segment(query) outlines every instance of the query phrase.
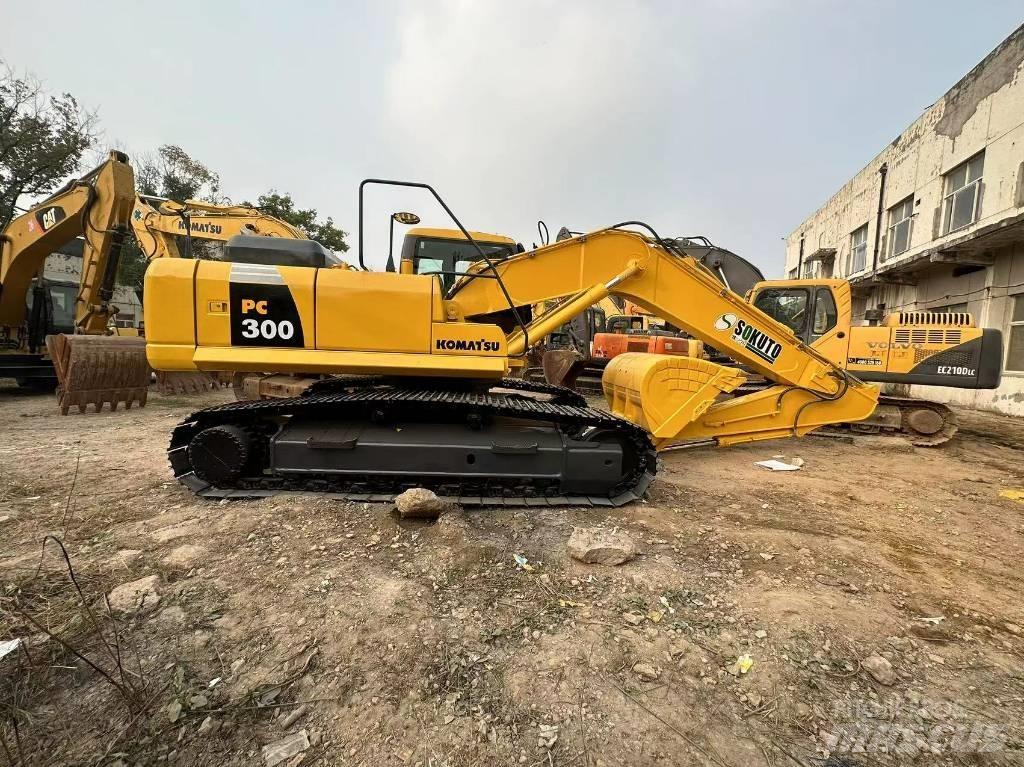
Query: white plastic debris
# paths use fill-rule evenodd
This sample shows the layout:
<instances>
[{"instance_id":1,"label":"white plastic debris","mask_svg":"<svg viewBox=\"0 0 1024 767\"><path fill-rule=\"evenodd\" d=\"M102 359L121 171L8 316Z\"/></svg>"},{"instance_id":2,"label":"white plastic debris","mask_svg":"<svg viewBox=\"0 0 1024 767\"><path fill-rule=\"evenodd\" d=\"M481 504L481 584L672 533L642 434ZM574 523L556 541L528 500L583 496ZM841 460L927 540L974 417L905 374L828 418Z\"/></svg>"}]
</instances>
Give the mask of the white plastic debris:
<instances>
[{"instance_id":1,"label":"white plastic debris","mask_svg":"<svg viewBox=\"0 0 1024 767\"><path fill-rule=\"evenodd\" d=\"M16 650L22 643L22 638L14 638L16 639L0 642L0 659L2 659Z\"/></svg>"},{"instance_id":2,"label":"white plastic debris","mask_svg":"<svg viewBox=\"0 0 1024 767\"><path fill-rule=\"evenodd\" d=\"M518 567L528 572L533 572L535 568L531 565L526 557L517 553L513 553L513 558Z\"/></svg>"},{"instance_id":3,"label":"white plastic debris","mask_svg":"<svg viewBox=\"0 0 1024 767\"><path fill-rule=\"evenodd\" d=\"M755 465L775 471L796 471L800 470L801 466L774 459L755 462Z\"/></svg>"}]
</instances>

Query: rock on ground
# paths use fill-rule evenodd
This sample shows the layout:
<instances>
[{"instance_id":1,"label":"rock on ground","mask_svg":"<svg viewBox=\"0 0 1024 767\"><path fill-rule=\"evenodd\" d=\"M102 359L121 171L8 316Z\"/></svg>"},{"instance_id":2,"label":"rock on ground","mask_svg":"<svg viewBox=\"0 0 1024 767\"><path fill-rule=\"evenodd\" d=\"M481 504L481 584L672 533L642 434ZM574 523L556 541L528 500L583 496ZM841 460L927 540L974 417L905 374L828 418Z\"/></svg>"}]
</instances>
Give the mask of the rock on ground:
<instances>
[{"instance_id":1,"label":"rock on ground","mask_svg":"<svg viewBox=\"0 0 1024 767\"><path fill-rule=\"evenodd\" d=\"M638 552L637 545L629 535L620 531L611 531L596 529L586 529L576 528L570 536L567 546L570 556L582 562L607 565L620 565L634 558Z\"/></svg>"},{"instance_id":2,"label":"rock on ground","mask_svg":"<svg viewBox=\"0 0 1024 767\"><path fill-rule=\"evenodd\" d=\"M173 567L189 567L202 559L206 552L205 548L201 546L186 544L177 547L170 552L164 560L164 564Z\"/></svg>"},{"instance_id":3,"label":"rock on ground","mask_svg":"<svg viewBox=\"0 0 1024 767\"><path fill-rule=\"evenodd\" d=\"M151 575L140 579L119 585L109 593L108 599L112 612L125 614L139 612L147 612L155 608L160 600L158 588L159 582L159 575Z\"/></svg>"},{"instance_id":4,"label":"rock on ground","mask_svg":"<svg viewBox=\"0 0 1024 767\"><path fill-rule=\"evenodd\" d=\"M865 658L861 663L862 667L878 682L888 686L892 685L897 681L897 677L889 661L880 655L873 654Z\"/></svg>"},{"instance_id":5,"label":"rock on ground","mask_svg":"<svg viewBox=\"0 0 1024 767\"><path fill-rule=\"evenodd\" d=\"M304 751L310 747L307 731L303 729L298 732L263 747L262 753L267 767L273 767L283 761Z\"/></svg>"},{"instance_id":6,"label":"rock on ground","mask_svg":"<svg viewBox=\"0 0 1024 767\"><path fill-rule=\"evenodd\" d=\"M660 675L659 671L651 665L643 663L637 663L632 669L635 674L641 678L650 681L654 681L658 679Z\"/></svg>"},{"instance_id":7,"label":"rock on ground","mask_svg":"<svg viewBox=\"0 0 1024 767\"><path fill-rule=\"evenodd\" d=\"M402 518L435 519L449 509L449 504L441 499L433 492L424 488L412 488L400 494L395 500L395 504L398 515Z\"/></svg>"},{"instance_id":8,"label":"rock on ground","mask_svg":"<svg viewBox=\"0 0 1024 767\"><path fill-rule=\"evenodd\" d=\"M128 569L141 555L143 551L136 549L121 549L113 554L107 561L107 565L109 569Z\"/></svg>"},{"instance_id":9,"label":"rock on ground","mask_svg":"<svg viewBox=\"0 0 1024 767\"><path fill-rule=\"evenodd\" d=\"M183 608L179 606L171 606L162 610L157 617L160 622L172 626L183 626L187 620L187 616Z\"/></svg>"}]
</instances>

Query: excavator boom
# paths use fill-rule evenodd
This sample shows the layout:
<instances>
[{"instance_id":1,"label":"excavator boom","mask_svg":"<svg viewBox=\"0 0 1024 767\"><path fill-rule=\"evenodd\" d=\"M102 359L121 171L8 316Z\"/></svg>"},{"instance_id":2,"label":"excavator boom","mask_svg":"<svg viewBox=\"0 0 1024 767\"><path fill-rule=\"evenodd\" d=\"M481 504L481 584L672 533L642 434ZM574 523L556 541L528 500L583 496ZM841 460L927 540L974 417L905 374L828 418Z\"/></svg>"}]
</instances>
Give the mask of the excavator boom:
<instances>
[{"instance_id":1,"label":"excavator boom","mask_svg":"<svg viewBox=\"0 0 1024 767\"><path fill-rule=\"evenodd\" d=\"M856 379L797 338L792 331L731 291L695 258L634 232L613 228L563 241L503 261L494 268L500 280L467 278L456 286L451 298L468 320L499 314L508 304L501 285L517 307L571 294L576 297L533 319L530 325L509 335L509 354L521 353L530 338L540 338L608 294L619 295L722 351L777 385L766 390L717 404L700 392L703 385L729 392L744 381L742 374L695 358L634 354L621 355L610 363L604 378L604 391L613 411L649 429L659 447L683 440L711 439L726 444L804 434L824 424L860 420L872 414L879 390ZM691 397L685 400L671 392L691 389Z\"/></svg>"},{"instance_id":2,"label":"excavator boom","mask_svg":"<svg viewBox=\"0 0 1024 767\"><path fill-rule=\"evenodd\" d=\"M148 259L171 257L195 257L188 250L192 240L225 242L236 235L254 235L280 237L288 239L308 239L305 233L291 224L251 207L235 205L219 205L196 200L181 202L144 195L136 197L131 217L131 224L140 248Z\"/></svg>"}]
</instances>

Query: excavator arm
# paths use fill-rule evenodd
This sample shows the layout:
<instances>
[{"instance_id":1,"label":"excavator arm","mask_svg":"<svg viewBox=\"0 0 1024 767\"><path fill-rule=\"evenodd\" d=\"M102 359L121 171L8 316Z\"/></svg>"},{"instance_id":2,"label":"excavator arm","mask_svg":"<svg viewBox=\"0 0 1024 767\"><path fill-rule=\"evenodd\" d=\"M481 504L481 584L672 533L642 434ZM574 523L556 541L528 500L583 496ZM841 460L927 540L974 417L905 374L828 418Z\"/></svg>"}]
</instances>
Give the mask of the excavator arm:
<instances>
[{"instance_id":1,"label":"excavator arm","mask_svg":"<svg viewBox=\"0 0 1024 767\"><path fill-rule=\"evenodd\" d=\"M716 394L732 391L745 380L741 372L699 359L639 354L622 354L610 363L604 378L604 391L614 412L648 429L659 448L678 441L709 439L726 444L804 434L824 424L860 420L872 414L879 390L858 380L796 337L791 330L732 292L694 258L632 231L610 229L562 241L507 259L496 266L497 279L467 276L456 285L450 297L449 313L477 323L509 311L509 301L520 308L563 296L573 296L507 335L508 356L521 355L530 344L608 295L618 295L661 317L766 377L777 386L715 405ZM487 267L479 264L472 269L483 276Z\"/></svg>"},{"instance_id":2,"label":"excavator arm","mask_svg":"<svg viewBox=\"0 0 1024 767\"><path fill-rule=\"evenodd\" d=\"M284 221L247 206L223 206L196 200L187 200L183 203L144 195L136 197L131 219L132 227L140 248L148 259L171 257L193 257L179 246L183 239L187 244L190 239L225 241L236 235L254 235L278 237L289 239L308 239L305 233Z\"/></svg>"},{"instance_id":3,"label":"excavator arm","mask_svg":"<svg viewBox=\"0 0 1024 767\"><path fill-rule=\"evenodd\" d=\"M109 159L103 164L11 221L0 235L0 326L17 327L25 320L27 292L33 279L40 271L47 257L62 245L81 235L84 240L83 267L74 312L76 330L89 334L105 334L109 320L117 311L111 304L120 252L134 195L134 175L127 157L119 152L111 152Z\"/></svg>"}]
</instances>

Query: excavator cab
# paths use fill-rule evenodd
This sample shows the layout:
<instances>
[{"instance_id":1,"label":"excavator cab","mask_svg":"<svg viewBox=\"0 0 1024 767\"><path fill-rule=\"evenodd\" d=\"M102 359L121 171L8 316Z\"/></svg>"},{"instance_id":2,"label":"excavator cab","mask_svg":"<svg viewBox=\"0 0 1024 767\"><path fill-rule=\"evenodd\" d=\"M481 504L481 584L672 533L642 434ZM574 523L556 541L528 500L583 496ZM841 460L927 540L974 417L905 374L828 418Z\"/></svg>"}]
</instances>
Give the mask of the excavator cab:
<instances>
[{"instance_id":1,"label":"excavator cab","mask_svg":"<svg viewBox=\"0 0 1024 767\"><path fill-rule=\"evenodd\" d=\"M403 240L401 259L401 271L408 273L438 275L446 292L453 286L460 274L465 273L472 264L480 260L478 252L459 230L419 227L408 230ZM470 232L473 238L484 254L494 261L502 261L518 252L515 240L500 235L477 232Z\"/></svg>"},{"instance_id":2,"label":"excavator cab","mask_svg":"<svg viewBox=\"0 0 1024 767\"><path fill-rule=\"evenodd\" d=\"M799 339L808 344L813 344L839 326L839 314L836 290L845 286L830 284L834 281L803 281L767 282L758 283L752 291L752 302L757 308L789 328ZM849 302L849 292L847 288L844 297ZM848 313L844 323L849 324Z\"/></svg>"}]
</instances>

